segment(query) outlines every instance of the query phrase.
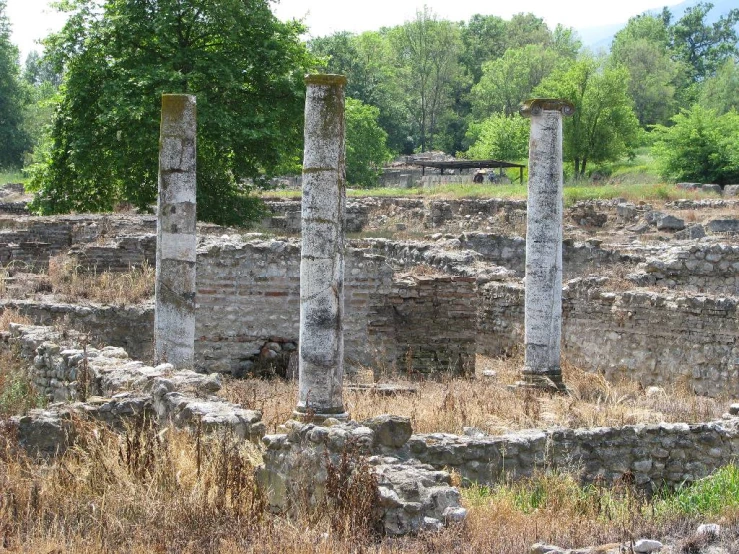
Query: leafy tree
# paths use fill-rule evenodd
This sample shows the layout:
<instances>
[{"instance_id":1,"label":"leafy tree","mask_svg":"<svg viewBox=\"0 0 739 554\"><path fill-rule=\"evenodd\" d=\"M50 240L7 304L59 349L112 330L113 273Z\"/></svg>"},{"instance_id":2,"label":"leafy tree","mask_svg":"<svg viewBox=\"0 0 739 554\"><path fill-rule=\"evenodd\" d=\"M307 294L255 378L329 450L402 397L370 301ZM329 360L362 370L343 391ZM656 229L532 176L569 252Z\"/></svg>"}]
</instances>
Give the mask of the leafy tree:
<instances>
[{"instance_id":1,"label":"leafy tree","mask_svg":"<svg viewBox=\"0 0 739 554\"><path fill-rule=\"evenodd\" d=\"M519 48L528 45L535 45L550 46L552 42L552 33L542 18L540 18L531 13L519 13L512 16L506 27L506 44L508 48Z\"/></svg>"},{"instance_id":2,"label":"leafy tree","mask_svg":"<svg viewBox=\"0 0 739 554\"><path fill-rule=\"evenodd\" d=\"M508 49L501 58L483 64L483 74L479 83L471 89L472 116L479 120L497 112L504 112L507 116L516 113L520 103L528 97L536 86L556 68L567 63L553 50L529 44L525 47Z\"/></svg>"},{"instance_id":3,"label":"leafy tree","mask_svg":"<svg viewBox=\"0 0 739 554\"><path fill-rule=\"evenodd\" d=\"M534 91L535 96L569 99L575 106L575 115L564 120L564 157L573 161L575 176L579 178L585 176L588 163L596 163L618 159L635 146L639 139L639 126L627 91L628 83L628 73L624 68L607 66L595 59L585 57L567 69L556 71Z\"/></svg>"},{"instance_id":4,"label":"leafy tree","mask_svg":"<svg viewBox=\"0 0 739 554\"><path fill-rule=\"evenodd\" d=\"M22 79L25 83L28 99L24 111L23 128L29 138L31 148L26 153L25 165L30 165L34 160L38 160L37 148L44 142L44 136L47 132L52 122L56 105L56 97L63 77L54 68L48 57L43 57L33 50L26 58Z\"/></svg>"},{"instance_id":5,"label":"leafy tree","mask_svg":"<svg viewBox=\"0 0 739 554\"><path fill-rule=\"evenodd\" d=\"M501 57L507 48L506 39L506 21L497 16L476 14L472 16L466 24L462 26L461 32L462 50L460 56L460 61L472 79L472 83L477 83L482 75L482 64L487 61Z\"/></svg>"},{"instance_id":6,"label":"leafy tree","mask_svg":"<svg viewBox=\"0 0 739 554\"><path fill-rule=\"evenodd\" d=\"M6 0L0 0L0 168L17 168L22 165L24 152L29 145L29 138L23 127L23 108L26 100L24 89L19 81L18 49L10 41L10 24L6 14Z\"/></svg>"},{"instance_id":7,"label":"leafy tree","mask_svg":"<svg viewBox=\"0 0 739 554\"><path fill-rule=\"evenodd\" d=\"M675 111L675 87L674 83L679 73L679 65L672 60L666 47L658 42L643 38L639 38L627 42L619 43L617 48L612 52L612 61L625 67L629 74L629 94L634 101L636 114L640 124L644 126L666 122Z\"/></svg>"},{"instance_id":8,"label":"leafy tree","mask_svg":"<svg viewBox=\"0 0 739 554\"><path fill-rule=\"evenodd\" d=\"M720 114L724 114L732 109L739 110L739 64L737 60L733 59L729 59L720 67L715 76L711 77L704 82L701 92L700 104L705 107L713 110Z\"/></svg>"},{"instance_id":9,"label":"leafy tree","mask_svg":"<svg viewBox=\"0 0 739 554\"><path fill-rule=\"evenodd\" d=\"M659 126L654 131L657 138L653 150L659 164L661 173L666 179L706 182L722 184L739 182L739 136L736 131L739 127L739 114L733 110L721 116L716 112L696 104L687 110L683 110L672 118L673 125L669 127Z\"/></svg>"},{"instance_id":10,"label":"leafy tree","mask_svg":"<svg viewBox=\"0 0 739 554\"><path fill-rule=\"evenodd\" d=\"M439 124L443 114L450 109L454 85L462 78L458 58L461 48L460 29L455 23L439 19L425 6L423 10L417 12L415 20L407 22L403 25L390 31L390 38L397 57L397 73L405 99L407 112L411 117L418 134L418 143L422 151L435 146L435 138L439 130Z\"/></svg>"},{"instance_id":11,"label":"leafy tree","mask_svg":"<svg viewBox=\"0 0 739 554\"><path fill-rule=\"evenodd\" d=\"M528 120L517 115L509 116L499 113L491 116L480 123L472 124L468 134L476 139L467 152L468 157L472 159L480 159L519 160L527 157L530 124Z\"/></svg>"},{"instance_id":12,"label":"leafy tree","mask_svg":"<svg viewBox=\"0 0 739 554\"><path fill-rule=\"evenodd\" d=\"M611 53L618 58L620 56L619 49L633 41L644 40L655 43L667 48L670 43L669 22L671 18L670 12L665 7L666 12L658 16L647 13L630 18L626 26L616 33L611 48Z\"/></svg>"},{"instance_id":13,"label":"leafy tree","mask_svg":"<svg viewBox=\"0 0 739 554\"><path fill-rule=\"evenodd\" d=\"M34 86L46 84L50 84L54 87L58 87L62 81L62 74L55 70L53 62L46 56L42 56L35 50L30 52L26 58L23 74L23 79L30 85Z\"/></svg>"},{"instance_id":14,"label":"leafy tree","mask_svg":"<svg viewBox=\"0 0 739 554\"><path fill-rule=\"evenodd\" d=\"M558 23L552 35L552 41L551 48L561 56L567 59L575 60L582 47L582 43L577 34L572 28L565 27Z\"/></svg>"},{"instance_id":15,"label":"leafy tree","mask_svg":"<svg viewBox=\"0 0 739 554\"><path fill-rule=\"evenodd\" d=\"M629 94L634 101L636 114L642 126L666 122L675 112L676 101L675 99L676 85L683 71L681 64L672 59L669 47L669 10L664 17L645 14L631 18L625 27L615 35L611 50L611 62L615 65L623 65L629 73Z\"/></svg>"},{"instance_id":16,"label":"leafy tree","mask_svg":"<svg viewBox=\"0 0 739 554\"><path fill-rule=\"evenodd\" d=\"M368 187L376 185L383 164L390 160L391 154L386 145L387 133L378 125L379 109L347 96L345 109L346 129L346 177L349 184Z\"/></svg>"},{"instance_id":17,"label":"leafy tree","mask_svg":"<svg viewBox=\"0 0 739 554\"><path fill-rule=\"evenodd\" d=\"M347 81L346 95L375 106L380 110L379 121L388 134L388 141L393 149L402 150L410 133L409 120L402 94L398 86L393 65L393 55L388 38L381 32L367 32L357 35L341 31L332 35L311 40L308 44L310 51L324 60L326 71L346 75Z\"/></svg>"},{"instance_id":18,"label":"leafy tree","mask_svg":"<svg viewBox=\"0 0 739 554\"><path fill-rule=\"evenodd\" d=\"M705 22L706 17L713 7L711 2L700 2L694 6L687 8L682 18L670 27L670 36L674 53L677 59L683 61L690 70L690 75L693 81L700 81L714 73L728 58L737 55L737 32L735 27L739 21L739 8L733 9L710 25Z\"/></svg>"},{"instance_id":19,"label":"leafy tree","mask_svg":"<svg viewBox=\"0 0 739 554\"><path fill-rule=\"evenodd\" d=\"M38 191L34 207L43 213L111 209L117 201L126 200L145 210L155 201L157 188L158 134L162 93L189 93L198 96L198 219L227 224L242 224L255 216L260 204L248 195L247 180L270 175L286 160L296 156L301 146L304 86L301 78L314 62L298 38L303 29L299 23L281 23L272 14L267 0L140 0L106 0L102 5L93 0L79 0L66 6L73 11L64 29L46 42L56 69L64 69L65 77L44 160L35 168L32 183Z\"/></svg>"}]
</instances>

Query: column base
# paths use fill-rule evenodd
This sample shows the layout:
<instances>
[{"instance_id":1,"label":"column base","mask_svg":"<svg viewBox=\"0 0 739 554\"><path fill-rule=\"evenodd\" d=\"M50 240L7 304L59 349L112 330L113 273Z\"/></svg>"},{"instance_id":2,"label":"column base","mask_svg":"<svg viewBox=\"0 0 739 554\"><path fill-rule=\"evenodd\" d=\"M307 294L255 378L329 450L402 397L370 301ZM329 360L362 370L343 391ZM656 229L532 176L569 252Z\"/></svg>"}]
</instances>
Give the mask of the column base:
<instances>
[{"instance_id":1,"label":"column base","mask_svg":"<svg viewBox=\"0 0 739 554\"><path fill-rule=\"evenodd\" d=\"M328 412L321 412L309 410L301 410L300 408L296 408L293 412L294 419L304 423L309 423L320 424L331 418L343 422L350 420L350 413L343 411L326 413Z\"/></svg>"},{"instance_id":2,"label":"column base","mask_svg":"<svg viewBox=\"0 0 739 554\"><path fill-rule=\"evenodd\" d=\"M522 372L522 380L515 383L514 388L519 389L529 389L555 393L565 393L567 390L562 378L561 370L556 370L545 372L534 372L524 369Z\"/></svg>"}]
</instances>

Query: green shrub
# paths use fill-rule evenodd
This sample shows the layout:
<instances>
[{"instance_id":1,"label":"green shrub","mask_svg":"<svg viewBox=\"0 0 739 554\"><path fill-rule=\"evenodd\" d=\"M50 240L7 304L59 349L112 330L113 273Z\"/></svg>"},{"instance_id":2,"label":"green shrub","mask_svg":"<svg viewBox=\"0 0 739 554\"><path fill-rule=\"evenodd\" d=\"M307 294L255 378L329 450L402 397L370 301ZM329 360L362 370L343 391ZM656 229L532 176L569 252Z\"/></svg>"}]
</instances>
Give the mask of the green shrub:
<instances>
[{"instance_id":1,"label":"green shrub","mask_svg":"<svg viewBox=\"0 0 739 554\"><path fill-rule=\"evenodd\" d=\"M657 126L653 132L656 139L653 149L662 176L666 179L678 181L692 181L723 184L739 182L739 114L734 110L720 116L714 111L696 104L688 110L684 110L672 118L674 125L670 127Z\"/></svg>"}]
</instances>

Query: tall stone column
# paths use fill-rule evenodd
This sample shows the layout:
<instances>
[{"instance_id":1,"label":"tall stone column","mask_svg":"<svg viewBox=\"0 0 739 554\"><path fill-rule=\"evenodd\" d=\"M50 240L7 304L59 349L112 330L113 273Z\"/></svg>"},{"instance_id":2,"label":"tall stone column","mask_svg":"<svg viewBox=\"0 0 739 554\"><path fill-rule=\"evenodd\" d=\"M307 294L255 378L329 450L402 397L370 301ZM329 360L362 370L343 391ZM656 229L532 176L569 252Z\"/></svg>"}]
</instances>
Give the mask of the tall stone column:
<instances>
[{"instance_id":1,"label":"tall stone column","mask_svg":"<svg viewBox=\"0 0 739 554\"><path fill-rule=\"evenodd\" d=\"M562 152L562 117L574 114L574 107L569 101L554 99L533 99L525 102L520 110L520 114L531 119L529 150L529 166L525 278L525 357L522 385L553 390L564 390L560 362L562 283L563 195Z\"/></svg>"},{"instance_id":2,"label":"tall stone column","mask_svg":"<svg viewBox=\"0 0 739 554\"><path fill-rule=\"evenodd\" d=\"M154 340L155 364L169 362L179 369L192 368L194 363L196 244L196 97L191 95L165 94L162 98L158 189Z\"/></svg>"},{"instance_id":3,"label":"tall stone column","mask_svg":"<svg viewBox=\"0 0 739 554\"><path fill-rule=\"evenodd\" d=\"M340 75L308 75L305 80L307 87L305 110L304 151L302 191L302 246L300 276L299 395L295 413L299 418L320 421L329 417L347 419L342 397L344 345L343 341L345 208L344 86L347 78Z\"/></svg>"}]
</instances>

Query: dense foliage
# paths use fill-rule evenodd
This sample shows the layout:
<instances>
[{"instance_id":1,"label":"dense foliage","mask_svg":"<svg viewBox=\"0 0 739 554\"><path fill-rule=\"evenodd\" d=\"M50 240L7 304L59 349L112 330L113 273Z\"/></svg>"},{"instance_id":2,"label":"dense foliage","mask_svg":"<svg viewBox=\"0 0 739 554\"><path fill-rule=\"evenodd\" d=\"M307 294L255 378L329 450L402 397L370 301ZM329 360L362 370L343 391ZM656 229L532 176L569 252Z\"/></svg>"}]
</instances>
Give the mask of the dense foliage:
<instances>
[{"instance_id":1,"label":"dense foliage","mask_svg":"<svg viewBox=\"0 0 739 554\"><path fill-rule=\"evenodd\" d=\"M198 219L227 224L241 224L253 217L259 204L249 197L246 182L275 172L285 161L295 157L301 147L304 86L301 79L313 62L298 37L303 28L297 23L281 23L272 15L267 0L145 0L138 2L107 0L101 7L92 0L81 0L69 6L72 15L63 30L46 41L52 59L65 76L44 159L37 165L32 182L38 193L34 206L43 213L111 209L122 200L146 210L156 200L160 98L162 93L189 93L198 96Z\"/></svg>"},{"instance_id":2,"label":"dense foliage","mask_svg":"<svg viewBox=\"0 0 739 554\"><path fill-rule=\"evenodd\" d=\"M72 15L64 30L46 39L46 55L31 54L20 72L16 50L9 42L4 0L0 0L0 166L34 161L33 184L39 192L35 205L43 214L76 210L107 210L123 200L145 209L155 201L159 99L161 92L196 93L199 113L198 218L225 223L242 223L257 214L257 205L247 193L272 175L299 172L301 162L303 73L315 69L347 75L347 171L351 185L370 186L377 181L377 168L390 154L437 150L473 158L498 158L522 162L527 152L527 124L516 114L520 102L533 95L565 97L579 108L565 124L565 158L578 179L656 139L666 178L688 178L667 161L665 145L676 137L684 118L703 117L706 131L736 135L706 113L727 118L739 107L738 8L714 16L712 4L699 2L675 18L669 9L635 16L615 36L610 53L595 57L583 48L574 30L559 26L553 29L533 13L519 13L507 20L494 15L475 15L465 22L443 20L426 7L404 24L358 34L342 32L300 43L301 24L278 22L270 11L271 0L65 0L60 6ZM734 156L727 142L708 140L703 147L714 165L699 163L691 179L707 181L730 178ZM652 139L643 140L657 126Z\"/></svg>"},{"instance_id":3,"label":"dense foliage","mask_svg":"<svg viewBox=\"0 0 739 554\"><path fill-rule=\"evenodd\" d=\"M595 59L584 57L569 68L558 71L545 80L535 91L537 96L568 99L573 102L575 109L574 116L565 119L563 145L564 157L573 162L575 176L579 178L585 176L587 164L616 160L628 153L639 141L639 126L627 92L628 82L628 72L622 67L612 68L603 66Z\"/></svg>"},{"instance_id":4,"label":"dense foliage","mask_svg":"<svg viewBox=\"0 0 739 554\"><path fill-rule=\"evenodd\" d=\"M661 172L665 178L680 181L707 182L720 184L739 183L739 114L733 110L720 116L714 111L695 104L691 109L683 110L672 118L673 125L669 127L660 126L655 131L658 138L654 150L660 165Z\"/></svg>"},{"instance_id":5,"label":"dense foliage","mask_svg":"<svg viewBox=\"0 0 739 554\"><path fill-rule=\"evenodd\" d=\"M29 137L23 126L23 107L25 103L25 92L19 79L20 73L18 63L18 50L10 41L10 24L6 14L6 0L0 0L0 169L18 168L22 165L24 152L29 145Z\"/></svg>"},{"instance_id":6,"label":"dense foliage","mask_svg":"<svg viewBox=\"0 0 739 554\"><path fill-rule=\"evenodd\" d=\"M391 156L387 146L387 133L378 125L379 109L352 98L347 98L345 111L346 127L346 178L349 185L369 187L377 185L379 174L384 163L388 162Z\"/></svg>"}]
</instances>

